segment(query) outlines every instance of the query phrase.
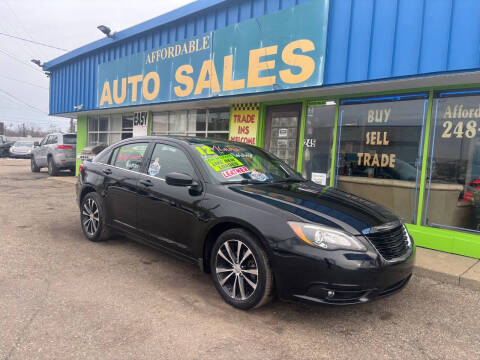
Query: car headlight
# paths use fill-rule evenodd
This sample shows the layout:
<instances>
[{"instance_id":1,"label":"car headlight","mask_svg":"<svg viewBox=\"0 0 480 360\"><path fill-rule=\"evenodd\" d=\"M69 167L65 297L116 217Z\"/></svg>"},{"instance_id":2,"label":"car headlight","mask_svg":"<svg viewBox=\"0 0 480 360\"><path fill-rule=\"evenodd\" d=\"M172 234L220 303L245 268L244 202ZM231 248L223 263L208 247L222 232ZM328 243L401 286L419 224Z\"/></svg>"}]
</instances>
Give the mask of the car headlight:
<instances>
[{"instance_id":1,"label":"car headlight","mask_svg":"<svg viewBox=\"0 0 480 360\"><path fill-rule=\"evenodd\" d=\"M366 246L353 236L342 231L319 225L299 222L287 222L290 227L298 237L309 245L327 250L335 250L342 249L362 252L367 251Z\"/></svg>"}]
</instances>

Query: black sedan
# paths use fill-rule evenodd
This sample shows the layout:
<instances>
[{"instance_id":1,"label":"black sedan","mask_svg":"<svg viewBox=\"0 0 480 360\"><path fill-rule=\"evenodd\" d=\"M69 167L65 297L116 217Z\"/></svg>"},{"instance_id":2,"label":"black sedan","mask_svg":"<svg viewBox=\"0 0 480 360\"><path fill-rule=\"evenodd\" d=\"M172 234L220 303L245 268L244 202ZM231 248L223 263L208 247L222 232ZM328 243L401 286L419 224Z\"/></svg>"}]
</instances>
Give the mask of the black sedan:
<instances>
[{"instance_id":1,"label":"black sedan","mask_svg":"<svg viewBox=\"0 0 480 360\"><path fill-rule=\"evenodd\" d=\"M216 288L226 302L237 308L247 309L263 305L276 293L281 299L340 305L362 303L396 292L407 284L411 276L415 253L414 244L405 227L391 212L371 202L343 192L307 181L277 158L262 149L244 144L199 138L141 137L122 141L108 147L95 157L93 161L82 164L77 188L82 230L90 241L106 240L115 231L133 239L197 263L203 271L210 272Z\"/></svg>"}]
</instances>

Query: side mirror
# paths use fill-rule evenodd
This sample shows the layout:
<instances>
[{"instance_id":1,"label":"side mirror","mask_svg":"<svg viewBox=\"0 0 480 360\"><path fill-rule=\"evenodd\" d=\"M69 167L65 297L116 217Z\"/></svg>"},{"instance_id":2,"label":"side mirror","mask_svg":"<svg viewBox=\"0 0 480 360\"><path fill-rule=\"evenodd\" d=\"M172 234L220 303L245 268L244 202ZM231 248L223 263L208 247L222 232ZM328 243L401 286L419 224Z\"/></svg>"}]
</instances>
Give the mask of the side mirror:
<instances>
[{"instance_id":1,"label":"side mirror","mask_svg":"<svg viewBox=\"0 0 480 360\"><path fill-rule=\"evenodd\" d=\"M41 144L37 141L34 142L34 147L39 147L40 145Z\"/></svg>"},{"instance_id":2,"label":"side mirror","mask_svg":"<svg viewBox=\"0 0 480 360\"><path fill-rule=\"evenodd\" d=\"M172 172L167 174L165 179L167 184L169 185L176 186L191 186L196 184L191 176L186 174L176 172Z\"/></svg>"}]
</instances>

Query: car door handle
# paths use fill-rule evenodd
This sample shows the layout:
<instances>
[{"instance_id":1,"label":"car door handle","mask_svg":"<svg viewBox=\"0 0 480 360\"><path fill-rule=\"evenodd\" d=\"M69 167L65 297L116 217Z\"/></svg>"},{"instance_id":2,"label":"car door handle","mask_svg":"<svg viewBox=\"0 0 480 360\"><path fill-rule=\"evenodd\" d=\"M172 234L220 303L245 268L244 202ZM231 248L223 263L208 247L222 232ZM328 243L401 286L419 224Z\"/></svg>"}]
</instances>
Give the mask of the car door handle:
<instances>
[{"instance_id":1,"label":"car door handle","mask_svg":"<svg viewBox=\"0 0 480 360\"><path fill-rule=\"evenodd\" d=\"M112 170L110 169L106 169L102 170L103 173L107 175L108 175L112 174Z\"/></svg>"},{"instance_id":2,"label":"car door handle","mask_svg":"<svg viewBox=\"0 0 480 360\"><path fill-rule=\"evenodd\" d=\"M143 185L149 187L153 186L153 184L151 180L142 180L138 181Z\"/></svg>"}]
</instances>

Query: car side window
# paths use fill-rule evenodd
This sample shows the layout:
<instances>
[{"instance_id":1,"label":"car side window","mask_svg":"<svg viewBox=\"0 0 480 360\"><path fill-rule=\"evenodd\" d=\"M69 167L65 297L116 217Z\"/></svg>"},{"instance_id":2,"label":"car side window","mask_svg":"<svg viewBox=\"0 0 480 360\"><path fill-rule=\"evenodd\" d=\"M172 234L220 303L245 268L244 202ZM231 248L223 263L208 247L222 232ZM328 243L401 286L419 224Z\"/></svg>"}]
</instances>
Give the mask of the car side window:
<instances>
[{"instance_id":1,"label":"car side window","mask_svg":"<svg viewBox=\"0 0 480 360\"><path fill-rule=\"evenodd\" d=\"M45 145L46 142L48 138L48 136L44 137L46 138L43 138L39 144L39 146Z\"/></svg>"},{"instance_id":2,"label":"car side window","mask_svg":"<svg viewBox=\"0 0 480 360\"><path fill-rule=\"evenodd\" d=\"M121 168L132 171L140 172L142 165L143 158L146 150L148 146L148 143L133 143L122 146L119 148L115 149L114 153L112 157L112 165Z\"/></svg>"},{"instance_id":3,"label":"car side window","mask_svg":"<svg viewBox=\"0 0 480 360\"><path fill-rule=\"evenodd\" d=\"M56 144L57 142L57 136L51 136L49 143L52 144Z\"/></svg>"},{"instance_id":4,"label":"car side window","mask_svg":"<svg viewBox=\"0 0 480 360\"><path fill-rule=\"evenodd\" d=\"M149 162L148 173L149 175L164 179L168 173L174 172L187 174L195 178L195 171L190 161L182 150L175 147L163 144L156 144Z\"/></svg>"}]
</instances>

